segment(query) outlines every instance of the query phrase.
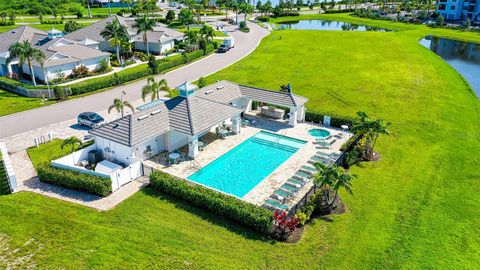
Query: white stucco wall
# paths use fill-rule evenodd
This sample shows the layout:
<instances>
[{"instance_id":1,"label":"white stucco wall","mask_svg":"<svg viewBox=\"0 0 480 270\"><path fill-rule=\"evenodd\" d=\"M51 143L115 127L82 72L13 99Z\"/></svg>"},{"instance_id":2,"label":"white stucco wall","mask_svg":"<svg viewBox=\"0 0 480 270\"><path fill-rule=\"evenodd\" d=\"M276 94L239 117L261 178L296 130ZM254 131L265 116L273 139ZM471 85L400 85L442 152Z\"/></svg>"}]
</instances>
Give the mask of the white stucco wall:
<instances>
[{"instance_id":1,"label":"white stucco wall","mask_svg":"<svg viewBox=\"0 0 480 270\"><path fill-rule=\"evenodd\" d=\"M164 135L159 135L137 145L133 147L133 151L135 154L135 158L138 160L144 160L150 158L150 157L159 153L164 150L165 150ZM145 153L146 150L149 145L153 153L149 154Z\"/></svg>"},{"instance_id":2,"label":"white stucco wall","mask_svg":"<svg viewBox=\"0 0 480 270\"><path fill-rule=\"evenodd\" d=\"M187 144L188 144L188 136L185 134L172 130L166 134L166 142L165 149L171 152Z\"/></svg>"},{"instance_id":3,"label":"white stucco wall","mask_svg":"<svg viewBox=\"0 0 480 270\"><path fill-rule=\"evenodd\" d=\"M95 143L97 150L101 151L103 158L111 161L118 164L119 163L130 164L136 161L136 157L132 156L133 151L131 147L126 146L97 136L95 136ZM104 150L108 147L112 153L109 154Z\"/></svg>"}]
</instances>

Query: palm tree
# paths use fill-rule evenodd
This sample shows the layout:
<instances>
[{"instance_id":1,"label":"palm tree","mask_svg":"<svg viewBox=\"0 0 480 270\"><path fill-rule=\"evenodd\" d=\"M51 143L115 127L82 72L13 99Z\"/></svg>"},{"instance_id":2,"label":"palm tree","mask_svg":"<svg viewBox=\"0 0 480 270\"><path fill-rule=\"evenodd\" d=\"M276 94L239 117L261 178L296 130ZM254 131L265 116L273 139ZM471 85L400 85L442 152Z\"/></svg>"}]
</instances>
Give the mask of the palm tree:
<instances>
[{"instance_id":1,"label":"palm tree","mask_svg":"<svg viewBox=\"0 0 480 270\"><path fill-rule=\"evenodd\" d=\"M235 13L236 18L235 22L238 26L239 21L238 23L238 17L240 5L239 5L238 1L233 1L231 7L232 9Z\"/></svg>"},{"instance_id":2,"label":"palm tree","mask_svg":"<svg viewBox=\"0 0 480 270\"><path fill-rule=\"evenodd\" d=\"M118 20L114 19L111 23L107 23L104 30L102 30L100 34L104 39L108 41L110 46L116 48L116 51L117 61L120 61L120 50L122 43L126 42L127 41L128 43L129 38L128 33L126 27L120 24Z\"/></svg>"},{"instance_id":3,"label":"palm tree","mask_svg":"<svg viewBox=\"0 0 480 270\"><path fill-rule=\"evenodd\" d=\"M73 136L64 140L63 141L61 145L61 149L65 149L63 148L69 146L71 147L73 162L74 166L75 164L75 160L74 153L76 144L77 145L83 145L83 143L76 137Z\"/></svg>"},{"instance_id":4,"label":"palm tree","mask_svg":"<svg viewBox=\"0 0 480 270\"><path fill-rule=\"evenodd\" d=\"M122 118L124 115L125 106L131 109L132 113L134 112L134 108L128 101L124 101L122 97L126 94L123 90L122 93L120 100L119 98L115 98L112 105L108 108L108 113L110 113L112 109L114 109L121 114Z\"/></svg>"},{"instance_id":5,"label":"palm tree","mask_svg":"<svg viewBox=\"0 0 480 270\"><path fill-rule=\"evenodd\" d=\"M33 47L32 48L31 44L26 40L22 42L18 42L14 44L9 47L9 51L10 55L7 60L7 63L18 57L20 66L22 66L26 61L29 67L33 85L37 86L34 71L32 65L32 61L36 61L42 65L46 57L44 53L40 50Z\"/></svg>"},{"instance_id":6,"label":"palm tree","mask_svg":"<svg viewBox=\"0 0 480 270\"><path fill-rule=\"evenodd\" d=\"M137 28L137 34L139 34L143 33L143 41L146 47L147 53L148 56L149 54L149 48L147 36L147 32L149 31L153 31L153 29L156 25L156 21L152 19L150 19L145 15L143 16L135 19L135 23L132 27Z\"/></svg>"},{"instance_id":7,"label":"palm tree","mask_svg":"<svg viewBox=\"0 0 480 270\"><path fill-rule=\"evenodd\" d=\"M358 134L363 135L366 141L365 148L365 156L369 159L373 158L374 148L378 137L382 134L390 135L389 126L392 124L381 119L372 120L365 112L358 111L357 114L359 121L353 125L352 130ZM373 144L371 143L373 139Z\"/></svg>"},{"instance_id":8,"label":"palm tree","mask_svg":"<svg viewBox=\"0 0 480 270\"><path fill-rule=\"evenodd\" d=\"M194 16L191 10L189 9L182 9L179 14L179 20L181 24L187 27L187 31L190 31L190 24L193 23L194 19Z\"/></svg>"},{"instance_id":9,"label":"palm tree","mask_svg":"<svg viewBox=\"0 0 480 270\"><path fill-rule=\"evenodd\" d=\"M325 188L325 195L329 209L333 205L337 199L339 189L343 188L351 194L353 194L350 181L356 176L347 173L342 167L334 166L328 166L322 163L316 163L315 166L319 172L314 175L314 182L315 184ZM333 198L331 198L330 191L332 189L335 193Z\"/></svg>"},{"instance_id":10,"label":"palm tree","mask_svg":"<svg viewBox=\"0 0 480 270\"><path fill-rule=\"evenodd\" d=\"M385 121L381 119L378 119L374 121L372 131L374 135L374 138L371 149L373 153L378 137L383 134L385 135L389 135L391 134L389 128L391 125L391 123L389 122L385 122Z\"/></svg>"},{"instance_id":11,"label":"palm tree","mask_svg":"<svg viewBox=\"0 0 480 270\"><path fill-rule=\"evenodd\" d=\"M169 91L170 87L169 89L166 79L162 79L158 82L155 81L154 77L149 77L147 80L147 85L145 85L142 89L142 98L144 102L147 95L151 95L151 100L159 99L160 98L159 91L162 90Z\"/></svg>"},{"instance_id":12,"label":"palm tree","mask_svg":"<svg viewBox=\"0 0 480 270\"><path fill-rule=\"evenodd\" d=\"M200 30L199 31L199 32L203 38L204 37L207 41L208 42L210 42L213 37L215 36L215 32L213 28L212 27L205 24L204 24Z\"/></svg>"},{"instance_id":13,"label":"palm tree","mask_svg":"<svg viewBox=\"0 0 480 270\"><path fill-rule=\"evenodd\" d=\"M251 6L247 3L246 2L242 2L239 7L240 13L242 13L244 14L244 18L245 28L247 24L247 16L252 10L252 6Z\"/></svg>"},{"instance_id":14,"label":"palm tree","mask_svg":"<svg viewBox=\"0 0 480 270\"><path fill-rule=\"evenodd\" d=\"M185 34L189 45L192 46L192 44L195 49L196 47L196 45L199 39L199 33L196 31L187 31Z\"/></svg>"}]
</instances>

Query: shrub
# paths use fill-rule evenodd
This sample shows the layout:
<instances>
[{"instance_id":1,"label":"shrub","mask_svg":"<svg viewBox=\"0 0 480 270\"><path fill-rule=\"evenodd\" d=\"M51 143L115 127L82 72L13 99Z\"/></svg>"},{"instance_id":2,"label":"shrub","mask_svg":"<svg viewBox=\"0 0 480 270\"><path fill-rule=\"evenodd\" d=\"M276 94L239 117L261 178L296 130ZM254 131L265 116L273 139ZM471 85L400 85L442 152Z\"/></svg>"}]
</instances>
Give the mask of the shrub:
<instances>
[{"instance_id":1,"label":"shrub","mask_svg":"<svg viewBox=\"0 0 480 270\"><path fill-rule=\"evenodd\" d=\"M160 72L159 67L159 63L156 59L155 56L151 55L150 56L148 59L148 65L152 72L152 74L158 74Z\"/></svg>"},{"instance_id":2,"label":"shrub","mask_svg":"<svg viewBox=\"0 0 480 270\"><path fill-rule=\"evenodd\" d=\"M72 72L69 76L70 78L75 79L82 78L88 76L89 70L86 66L82 65L80 65L72 70Z\"/></svg>"},{"instance_id":3,"label":"shrub","mask_svg":"<svg viewBox=\"0 0 480 270\"><path fill-rule=\"evenodd\" d=\"M355 119L350 117L340 116L329 114L324 114L315 112L307 111L305 114L305 120L309 122L323 122L323 119L325 115L327 115L331 117L330 125L336 127L341 127L341 125L347 125L351 127L355 121Z\"/></svg>"},{"instance_id":4,"label":"shrub","mask_svg":"<svg viewBox=\"0 0 480 270\"><path fill-rule=\"evenodd\" d=\"M274 221L273 236L277 239L283 241L287 240L290 235L295 231L299 222L298 218L292 217L294 218L291 218L287 217L286 212L278 212L277 209L274 213Z\"/></svg>"},{"instance_id":5,"label":"shrub","mask_svg":"<svg viewBox=\"0 0 480 270\"><path fill-rule=\"evenodd\" d=\"M206 81L204 77L203 76L199 78L198 83L198 87L201 88L205 87L206 85Z\"/></svg>"},{"instance_id":6,"label":"shrub","mask_svg":"<svg viewBox=\"0 0 480 270\"><path fill-rule=\"evenodd\" d=\"M64 88L60 87L54 87L54 89L53 89L55 97L60 100L65 100L67 96L66 95Z\"/></svg>"},{"instance_id":7,"label":"shrub","mask_svg":"<svg viewBox=\"0 0 480 270\"><path fill-rule=\"evenodd\" d=\"M361 139L361 135L357 134L355 134L350 138L340 147L340 151L344 152L347 151L351 150L356 143Z\"/></svg>"},{"instance_id":8,"label":"shrub","mask_svg":"<svg viewBox=\"0 0 480 270\"><path fill-rule=\"evenodd\" d=\"M261 22L268 22L269 20L269 16L257 16L256 19L257 20Z\"/></svg>"},{"instance_id":9,"label":"shrub","mask_svg":"<svg viewBox=\"0 0 480 270\"><path fill-rule=\"evenodd\" d=\"M97 66L95 70L96 73L100 73L108 71L110 67L108 62L107 59L103 58Z\"/></svg>"},{"instance_id":10,"label":"shrub","mask_svg":"<svg viewBox=\"0 0 480 270\"><path fill-rule=\"evenodd\" d=\"M177 198L185 200L198 207L203 208L224 217L229 218L238 223L264 234L270 234L272 227L272 213L268 210L243 201L231 196L225 195L214 191L199 185L190 185L185 181L165 173L156 171L150 175L151 186L156 190L170 195Z\"/></svg>"},{"instance_id":11,"label":"shrub","mask_svg":"<svg viewBox=\"0 0 480 270\"><path fill-rule=\"evenodd\" d=\"M134 56L144 62L148 61L149 60L149 56L146 53L138 51L135 51L134 54Z\"/></svg>"},{"instance_id":12,"label":"shrub","mask_svg":"<svg viewBox=\"0 0 480 270\"><path fill-rule=\"evenodd\" d=\"M110 179L92 175L84 174L79 172L55 168L50 165L46 163L38 166L37 171L40 181L64 187L71 189L88 193L101 196L105 196L109 194L112 190L111 186L112 184Z\"/></svg>"}]
</instances>

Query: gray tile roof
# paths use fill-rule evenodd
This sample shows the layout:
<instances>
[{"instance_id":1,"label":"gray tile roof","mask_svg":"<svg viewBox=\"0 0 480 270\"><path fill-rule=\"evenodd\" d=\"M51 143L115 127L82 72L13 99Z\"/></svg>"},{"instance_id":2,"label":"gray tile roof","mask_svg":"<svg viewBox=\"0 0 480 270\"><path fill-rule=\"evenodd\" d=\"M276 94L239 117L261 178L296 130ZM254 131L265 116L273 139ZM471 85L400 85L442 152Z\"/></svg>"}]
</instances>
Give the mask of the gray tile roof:
<instances>
[{"instance_id":1,"label":"gray tile roof","mask_svg":"<svg viewBox=\"0 0 480 270\"><path fill-rule=\"evenodd\" d=\"M240 97L246 97L253 100L282 106L294 107L302 105L308 101L308 99L304 97L284 92L269 90L236 84L225 80L223 80L198 90L205 99L215 100L224 103L228 103Z\"/></svg>"},{"instance_id":2,"label":"gray tile roof","mask_svg":"<svg viewBox=\"0 0 480 270\"><path fill-rule=\"evenodd\" d=\"M105 125L90 131L90 134L111 140L123 145L132 146L164 133L169 130L169 117L168 110L163 103L148 110L134 113L108 123Z\"/></svg>"},{"instance_id":3,"label":"gray tile roof","mask_svg":"<svg viewBox=\"0 0 480 270\"><path fill-rule=\"evenodd\" d=\"M139 42L143 42L143 34L137 34L137 30L138 29L134 28L135 21L131 19L127 19L117 15L112 16L96 22L90 25L68 34L65 37L72 40L79 41L85 40L86 38L100 42L106 41L100 34L104 29L107 23L111 23L115 19L119 21L121 25L125 26L129 34L135 41ZM180 32L173 30L158 24L154 29L154 31L147 32L147 39L151 42L156 42L160 41L164 42L168 40L174 39L178 39L183 38L184 34Z\"/></svg>"},{"instance_id":4,"label":"gray tile roof","mask_svg":"<svg viewBox=\"0 0 480 270\"><path fill-rule=\"evenodd\" d=\"M151 138L162 134L170 130L174 130L189 135L194 135L202 132L243 111L243 110L227 104L236 99L241 97L245 97L264 102L284 106L299 106L306 102L306 98L288 93L268 90L244 86L227 81L221 81L198 90L195 95L187 98L179 96L168 100L153 107L147 110L126 116L94 130L90 131L91 134L114 141L123 145L132 146ZM152 112L158 113L152 116Z\"/></svg>"},{"instance_id":5,"label":"gray tile roof","mask_svg":"<svg viewBox=\"0 0 480 270\"><path fill-rule=\"evenodd\" d=\"M242 112L242 110L226 104L221 103L195 96L193 96L186 98L178 96L165 102L166 107L169 109L170 127L175 130L187 134L192 135L200 133L225 120L228 118L233 116Z\"/></svg>"},{"instance_id":6,"label":"gray tile roof","mask_svg":"<svg viewBox=\"0 0 480 270\"><path fill-rule=\"evenodd\" d=\"M33 44L37 42L39 37L41 36L45 38L48 37L46 33L40 30L27 26L21 26L19 27L0 34L0 52L7 51L11 45L17 42L22 42L26 40ZM36 42L32 42L33 39Z\"/></svg>"}]
</instances>

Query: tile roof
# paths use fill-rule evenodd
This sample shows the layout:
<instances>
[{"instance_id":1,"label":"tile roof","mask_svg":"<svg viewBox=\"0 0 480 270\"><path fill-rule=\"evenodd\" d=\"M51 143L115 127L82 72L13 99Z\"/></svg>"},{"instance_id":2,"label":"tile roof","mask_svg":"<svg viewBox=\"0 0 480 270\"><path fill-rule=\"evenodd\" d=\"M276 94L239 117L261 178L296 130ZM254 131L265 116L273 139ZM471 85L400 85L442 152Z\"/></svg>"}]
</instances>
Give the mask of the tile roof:
<instances>
[{"instance_id":1,"label":"tile roof","mask_svg":"<svg viewBox=\"0 0 480 270\"><path fill-rule=\"evenodd\" d=\"M179 96L162 102L153 102L151 106L145 106L149 109L135 113L109 123L99 128L90 131L91 134L108 139L127 146L132 146L149 139L162 134L170 130L174 130L189 135L194 135L202 132L243 111L243 110L229 105L230 102L241 97L247 97L251 99L273 104L284 106L302 106L308 99L300 96L284 92L274 91L240 85L227 81L221 81L198 90L194 95L187 98Z\"/></svg>"},{"instance_id":2,"label":"tile roof","mask_svg":"<svg viewBox=\"0 0 480 270\"><path fill-rule=\"evenodd\" d=\"M11 45L18 42L22 42L26 40L33 44L36 43L39 37L42 36L45 38L48 37L46 33L40 30L27 26L21 26L19 27L0 34L0 52L7 51ZM35 39L35 43L31 41Z\"/></svg>"}]
</instances>

